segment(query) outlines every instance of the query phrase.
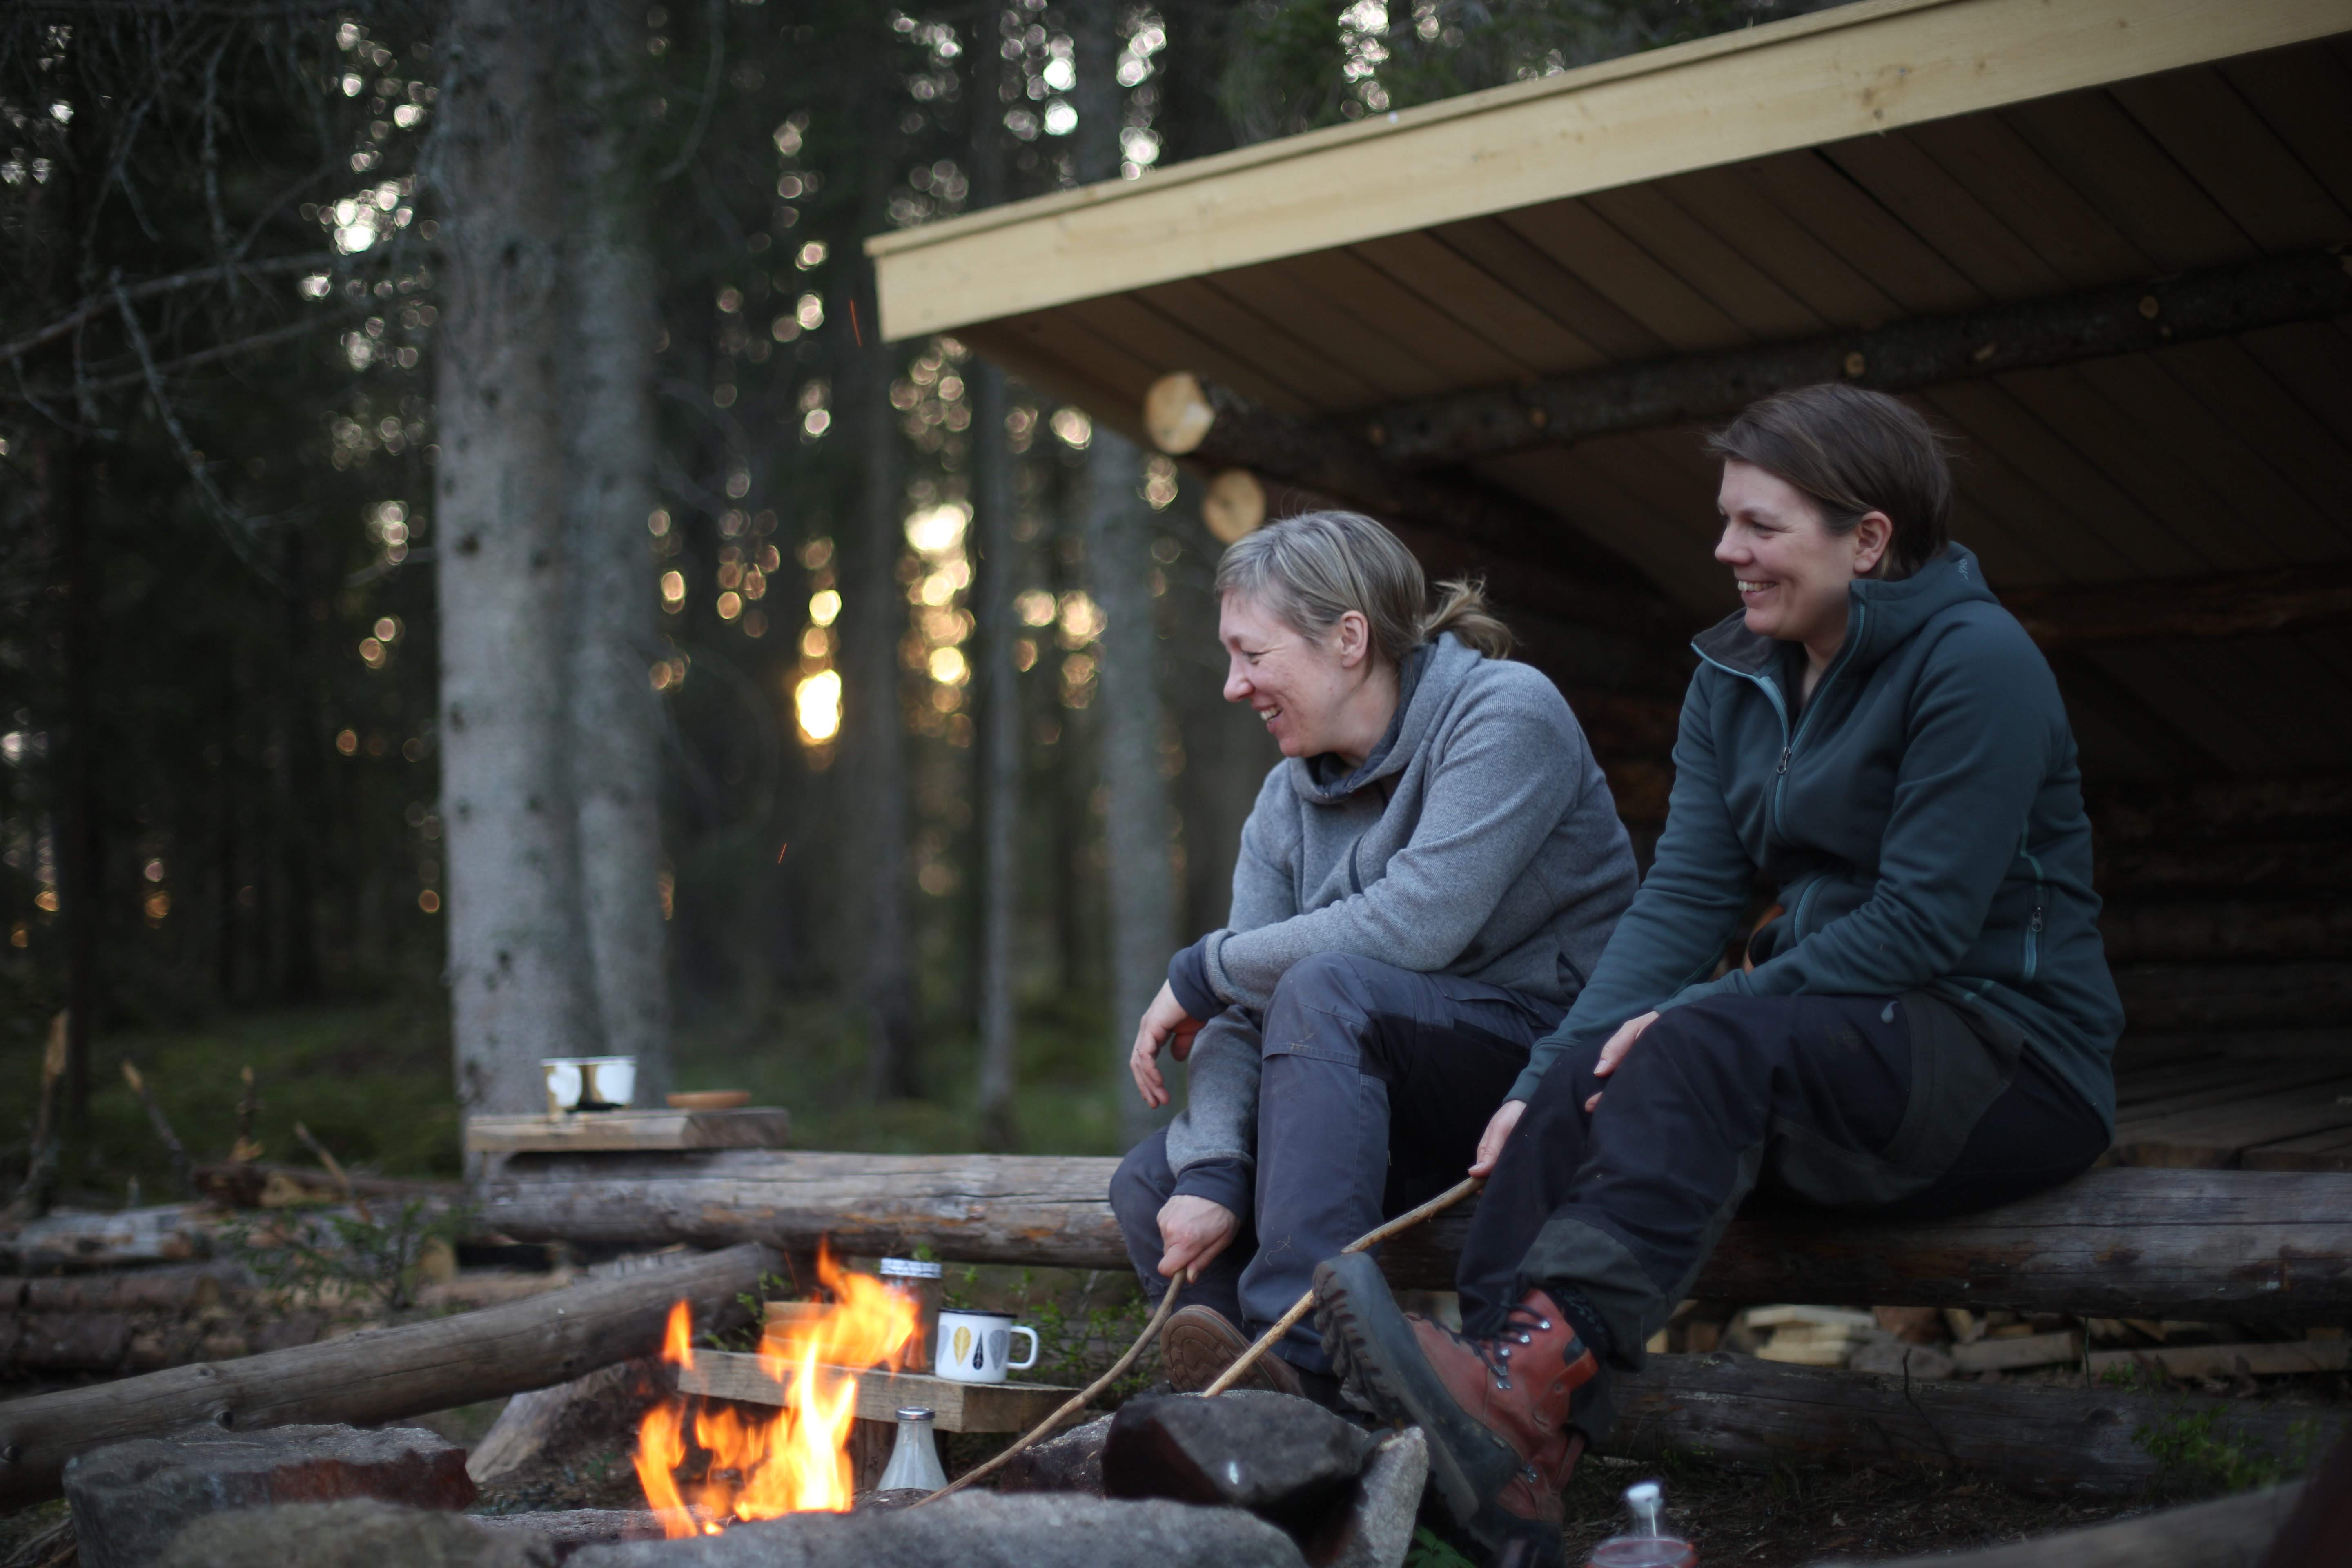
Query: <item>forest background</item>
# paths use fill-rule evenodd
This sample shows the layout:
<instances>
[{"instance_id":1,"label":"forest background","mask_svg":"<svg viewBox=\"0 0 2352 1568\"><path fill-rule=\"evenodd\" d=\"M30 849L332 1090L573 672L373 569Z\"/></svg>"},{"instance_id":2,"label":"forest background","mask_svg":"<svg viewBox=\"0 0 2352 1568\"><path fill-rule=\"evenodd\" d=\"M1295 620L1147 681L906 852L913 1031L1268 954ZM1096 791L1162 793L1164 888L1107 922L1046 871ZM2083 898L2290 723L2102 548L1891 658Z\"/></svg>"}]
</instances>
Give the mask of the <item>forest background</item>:
<instances>
[{"instance_id":1,"label":"forest background","mask_svg":"<svg viewBox=\"0 0 2352 1568\"><path fill-rule=\"evenodd\" d=\"M296 1157L295 1122L347 1162L398 1173L457 1170L462 1106L523 1108L541 1055L636 1053L648 1088L742 1088L793 1109L802 1147L1116 1152L1147 1127L1121 1065L1135 1018L1175 946L1222 921L1239 828L1275 752L1250 712L1222 703L1210 538L1186 478L941 338L880 343L864 237L1815 7L1770 0L1026 0L905 10L852 0L68 1L14 5L0 22L0 1180L44 1164L34 1125L47 1041L64 1016L52 1191L110 1204L166 1194L175 1177L125 1063L201 1160L244 1135L272 1157Z\"/></svg>"}]
</instances>

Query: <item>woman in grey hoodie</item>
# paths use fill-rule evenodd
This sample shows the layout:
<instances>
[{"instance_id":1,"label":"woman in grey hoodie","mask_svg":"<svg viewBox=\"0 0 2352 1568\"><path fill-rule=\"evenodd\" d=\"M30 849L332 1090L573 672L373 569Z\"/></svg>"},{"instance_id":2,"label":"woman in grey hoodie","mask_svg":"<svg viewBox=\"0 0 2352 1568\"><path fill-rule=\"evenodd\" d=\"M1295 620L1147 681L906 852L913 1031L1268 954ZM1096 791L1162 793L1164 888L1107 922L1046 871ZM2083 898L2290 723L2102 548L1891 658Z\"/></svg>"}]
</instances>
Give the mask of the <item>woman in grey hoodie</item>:
<instances>
[{"instance_id":1,"label":"woman in grey hoodie","mask_svg":"<svg viewBox=\"0 0 2352 1568\"><path fill-rule=\"evenodd\" d=\"M1182 1271L1192 1281L1161 1341L1173 1382L1202 1387L1306 1290L1315 1264L1376 1224L1458 1180L1491 1113L1581 988L1636 888L1636 867L1607 784L1565 700L1535 669L1505 660L1510 637L1471 584L1446 584L1433 613L1422 569L1395 536L1368 517L1320 511L1278 521L1230 547L1217 572L1229 700L1249 702L1283 750L1244 825L1228 924L1180 952L1138 1032L1129 1065L1147 1104L1169 1102L1157 1057L1164 1047L1188 1066L1188 1107L1127 1157L1113 1182L1112 1202L1148 1292ZM1297 1329L1259 1366L1258 1385L1333 1397L1328 1361L1313 1331Z\"/></svg>"}]
</instances>

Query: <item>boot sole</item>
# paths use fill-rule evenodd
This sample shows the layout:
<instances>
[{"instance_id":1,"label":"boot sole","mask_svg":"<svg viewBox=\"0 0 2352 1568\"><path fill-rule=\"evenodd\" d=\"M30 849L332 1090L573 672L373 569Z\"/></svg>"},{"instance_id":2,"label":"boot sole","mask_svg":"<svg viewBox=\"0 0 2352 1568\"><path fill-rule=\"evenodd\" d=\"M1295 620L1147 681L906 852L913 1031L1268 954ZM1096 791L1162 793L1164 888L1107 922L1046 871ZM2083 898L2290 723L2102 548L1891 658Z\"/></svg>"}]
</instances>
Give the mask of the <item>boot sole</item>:
<instances>
[{"instance_id":1,"label":"boot sole","mask_svg":"<svg viewBox=\"0 0 2352 1568\"><path fill-rule=\"evenodd\" d=\"M1503 1512L1491 1500L1522 1467L1516 1452L1461 1407L1429 1367L1406 1317L1395 1305L1375 1261L1362 1253L1324 1261L1315 1270L1316 1319L1335 1371L1355 1397L1380 1416L1420 1426L1428 1436L1432 1479L1454 1523L1493 1552L1515 1540L1526 1540L1530 1523ZM1558 1562L1561 1549L1555 1542L1549 1560Z\"/></svg>"},{"instance_id":2,"label":"boot sole","mask_svg":"<svg viewBox=\"0 0 2352 1568\"><path fill-rule=\"evenodd\" d=\"M1200 1393L1216 1381L1254 1342L1221 1317L1211 1322L1179 1311L1161 1332L1161 1350L1170 1382L1181 1393ZM1235 1386L1305 1397L1305 1389L1288 1364L1271 1352L1255 1363Z\"/></svg>"}]
</instances>

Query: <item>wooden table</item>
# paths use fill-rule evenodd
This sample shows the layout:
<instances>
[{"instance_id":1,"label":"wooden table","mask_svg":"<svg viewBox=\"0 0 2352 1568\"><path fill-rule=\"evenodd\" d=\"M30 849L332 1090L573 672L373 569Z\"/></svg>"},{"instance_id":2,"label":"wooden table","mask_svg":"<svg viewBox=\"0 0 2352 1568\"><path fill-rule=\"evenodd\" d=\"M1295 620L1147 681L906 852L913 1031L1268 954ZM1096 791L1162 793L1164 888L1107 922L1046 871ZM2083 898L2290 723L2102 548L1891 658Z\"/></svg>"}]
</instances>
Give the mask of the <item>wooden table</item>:
<instances>
[{"instance_id":1,"label":"wooden table","mask_svg":"<svg viewBox=\"0 0 2352 1568\"><path fill-rule=\"evenodd\" d=\"M477 1115L467 1120L465 1142L467 1152L625 1152L730 1149L784 1148L789 1142L790 1113L781 1107L744 1107L726 1110L633 1110L550 1114Z\"/></svg>"},{"instance_id":2,"label":"wooden table","mask_svg":"<svg viewBox=\"0 0 2352 1568\"><path fill-rule=\"evenodd\" d=\"M1050 1415L1078 1391L1071 1387L1012 1383L974 1384L917 1373L857 1372L857 1398L849 1449L857 1489L870 1489L882 1474L895 1442L896 1413L902 1406L919 1405L932 1409L940 1432L1024 1433ZM766 1374L754 1353L696 1351L693 1367L678 1369L678 1392L779 1407L791 1405L793 1390ZM1071 1419L1087 1419L1083 1411Z\"/></svg>"},{"instance_id":3,"label":"wooden table","mask_svg":"<svg viewBox=\"0 0 2352 1568\"><path fill-rule=\"evenodd\" d=\"M895 1425L897 1409L916 1405L932 1409L938 1430L952 1432L1015 1433L1031 1429L1078 1391L1073 1387L1013 1383L979 1384L943 1379L928 1373L857 1371L857 1418ZM692 1368L678 1370L678 1391L782 1407L793 1403L793 1388L767 1375L755 1353L696 1351Z\"/></svg>"}]
</instances>

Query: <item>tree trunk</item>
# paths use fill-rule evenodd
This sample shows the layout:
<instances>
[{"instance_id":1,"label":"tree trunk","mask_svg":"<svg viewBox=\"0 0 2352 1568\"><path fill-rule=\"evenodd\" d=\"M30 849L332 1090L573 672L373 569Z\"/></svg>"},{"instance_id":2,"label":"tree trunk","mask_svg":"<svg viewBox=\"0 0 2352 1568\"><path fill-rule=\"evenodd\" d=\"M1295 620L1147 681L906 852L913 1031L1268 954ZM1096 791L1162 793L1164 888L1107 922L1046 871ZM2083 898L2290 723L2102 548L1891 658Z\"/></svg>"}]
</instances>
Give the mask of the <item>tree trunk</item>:
<instances>
[{"instance_id":1,"label":"tree trunk","mask_svg":"<svg viewBox=\"0 0 2352 1568\"><path fill-rule=\"evenodd\" d=\"M96 476L80 437L59 437L64 458L52 482L52 503L67 590L63 646L65 741L57 867L67 951L68 1053L63 1088L67 1127L78 1134L84 1123L90 1088L89 1067L97 1013L101 856L94 760L97 741L95 663L99 651L99 552L91 534L97 523L89 494Z\"/></svg>"},{"instance_id":2,"label":"tree trunk","mask_svg":"<svg viewBox=\"0 0 2352 1568\"><path fill-rule=\"evenodd\" d=\"M859 987L868 1031L868 1093L875 1099L919 1097L917 1011L911 947L908 847L912 828L898 653L906 629L906 599L897 571L904 550L898 420L888 396L896 353L879 339L871 264L858 258L850 299L862 318L864 343L852 345L842 410L849 431L862 443L863 476L855 523L845 531L843 609L844 744L866 897L865 945ZM887 193L893 183L892 142L879 134L870 140L864 171L866 233L885 227Z\"/></svg>"},{"instance_id":3,"label":"tree trunk","mask_svg":"<svg viewBox=\"0 0 2352 1568\"><path fill-rule=\"evenodd\" d=\"M1123 1067L1140 1016L1157 993L1176 944L1169 791L1160 769L1161 708L1151 574L1150 514L1139 500L1140 454L1132 444L1098 423L1087 454L1087 555L1093 595L1108 620L1098 648L1102 775L1107 795L1112 1019L1111 1059ZM1078 176L1091 182L1118 176L1123 96L1113 72L1119 42L1113 0L1087 0L1076 17ZM1126 1141L1137 1142L1149 1131L1153 1119L1114 1068Z\"/></svg>"},{"instance_id":4,"label":"tree trunk","mask_svg":"<svg viewBox=\"0 0 2352 1568\"><path fill-rule=\"evenodd\" d=\"M633 65L643 57L640 16L615 0L580 0L573 32L570 228L565 240L572 369L567 378L565 529L577 584L572 703L572 778L577 814L581 893L604 1050L638 1058L638 1103L658 1105L668 1086L666 933L661 913L660 711L647 670L663 651L656 626L656 580L646 522L656 503L656 417L650 381L657 323L641 150L627 130L644 118Z\"/></svg>"},{"instance_id":5,"label":"tree trunk","mask_svg":"<svg viewBox=\"0 0 2352 1568\"><path fill-rule=\"evenodd\" d=\"M285 955L281 995L288 1000L313 1000L320 989L317 903L319 849L327 837L325 820L329 808L320 784L327 737L319 732L318 716L328 709L315 689L319 671L327 667L318 654L316 626L309 613L313 591L310 549L302 531L289 531L282 561L289 590L285 612L287 665L282 672L279 763L277 770L282 813L279 824L285 895L277 914L282 930Z\"/></svg>"},{"instance_id":6,"label":"tree trunk","mask_svg":"<svg viewBox=\"0 0 2352 1568\"><path fill-rule=\"evenodd\" d=\"M594 1039L568 763L570 679L561 509L565 479L559 373L562 325L556 298L558 241L562 227L555 75L561 32L510 0L458 0L449 26L451 74L441 97L438 164L445 303L437 341L437 572L441 651L441 745L449 889L448 958L459 1100L467 1110L521 1111L543 1103L536 1063L544 1057L576 1054Z\"/></svg>"},{"instance_id":7,"label":"tree trunk","mask_svg":"<svg viewBox=\"0 0 2352 1568\"><path fill-rule=\"evenodd\" d=\"M1137 494L1138 452L1125 438L1097 425L1088 456L1088 559L1095 593L1107 622L1100 642L1099 697L1102 774L1108 799L1107 837L1111 942L1112 1059L1123 1065L1139 1020L1163 983L1170 957L1177 946L1168 783L1160 771L1162 710L1159 684L1159 642L1150 592L1150 514ZM1148 1133L1152 1120L1137 1097L1121 1088L1122 1123L1130 1144Z\"/></svg>"},{"instance_id":8,"label":"tree trunk","mask_svg":"<svg viewBox=\"0 0 2352 1568\"><path fill-rule=\"evenodd\" d=\"M1013 459L1006 443L1007 388L1005 374L992 363L975 361L967 377L971 397L975 562L973 654L977 670L981 881L979 912L979 1094L982 1146L1002 1152L1015 1147L1016 1030L1017 987L1015 936L1023 868L1019 855L1023 770L1021 697L1013 648L1016 629L1013 598L1017 589ZM970 90L971 207L993 206L1003 199L1003 161L999 85L1003 69L998 50L976 51Z\"/></svg>"},{"instance_id":9,"label":"tree trunk","mask_svg":"<svg viewBox=\"0 0 2352 1568\"><path fill-rule=\"evenodd\" d=\"M1013 663L1015 565L1012 458L1003 442L1008 397L1003 371L981 363L970 374L974 421L974 488L979 557L975 593L975 656L979 672L981 844L982 864L979 1094L984 1147L1008 1151L1017 1143L1013 1115L1017 988L1015 936L1023 868L1019 855L1023 763L1019 675Z\"/></svg>"}]
</instances>

